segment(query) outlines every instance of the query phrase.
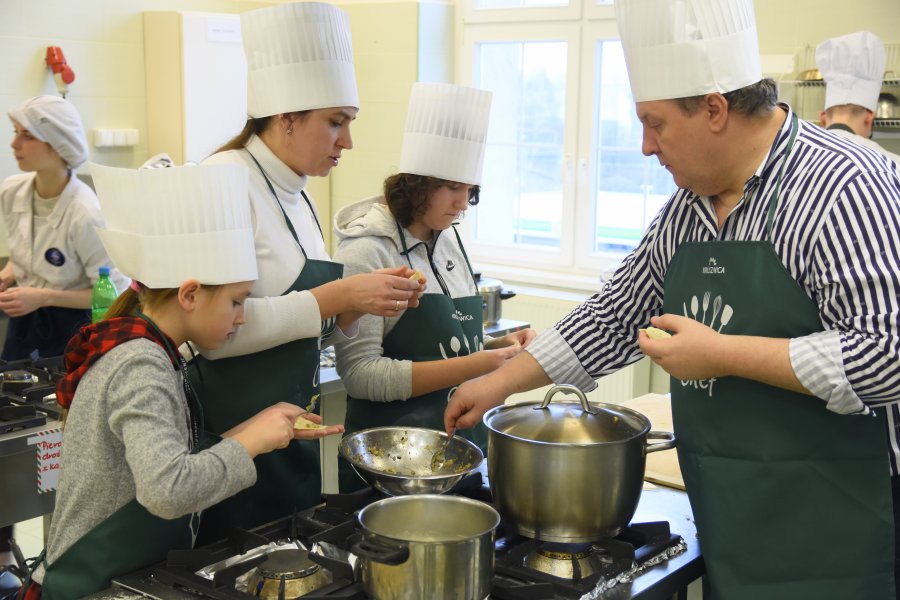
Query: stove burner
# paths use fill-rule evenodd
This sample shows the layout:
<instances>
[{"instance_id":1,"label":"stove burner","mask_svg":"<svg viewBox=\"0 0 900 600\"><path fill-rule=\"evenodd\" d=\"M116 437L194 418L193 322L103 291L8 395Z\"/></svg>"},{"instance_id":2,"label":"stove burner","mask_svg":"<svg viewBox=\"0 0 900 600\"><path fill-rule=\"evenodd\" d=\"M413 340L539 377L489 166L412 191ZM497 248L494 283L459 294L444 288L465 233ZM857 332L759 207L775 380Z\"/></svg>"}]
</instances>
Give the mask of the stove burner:
<instances>
[{"instance_id":1,"label":"stove burner","mask_svg":"<svg viewBox=\"0 0 900 600\"><path fill-rule=\"evenodd\" d=\"M289 548L270 552L266 560L250 576L247 583L248 592L257 597L266 599L297 598L326 585L332 581L330 574L309 559L308 551Z\"/></svg>"},{"instance_id":2,"label":"stove burner","mask_svg":"<svg viewBox=\"0 0 900 600\"><path fill-rule=\"evenodd\" d=\"M604 560L603 552L596 550L591 544L581 544L575 545L552 543L543 543L527 554L523 562L525 567L564 579L579 581L602 569L608 562Z\"/></svg>"}]
</instances>

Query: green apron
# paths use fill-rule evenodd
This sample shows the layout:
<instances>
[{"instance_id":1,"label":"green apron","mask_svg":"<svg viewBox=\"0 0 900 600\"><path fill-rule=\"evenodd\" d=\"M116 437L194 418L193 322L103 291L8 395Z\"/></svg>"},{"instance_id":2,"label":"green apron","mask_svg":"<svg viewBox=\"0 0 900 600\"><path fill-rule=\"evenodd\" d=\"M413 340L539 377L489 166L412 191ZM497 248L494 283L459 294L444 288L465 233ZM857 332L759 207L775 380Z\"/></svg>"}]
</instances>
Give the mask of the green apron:
<instances>
[{"instance_id":1,"label":"green apron","mask_svg":"<svg viewBox=\"0 0 900 600\"><path fill-rule=\"evenodd\" d=\"M446 290L441 294L423 294L417 308L405 311L383 341L383 357L421 362L438 360L471 354L483 348L483 299L480 295L452 298ZM345 421L345 436L363 429L384 426L422 427L443 430L443 418L451 388L446 388L402 401L381 402L348 397ZM365 483L356 473L347 461L338 457L340 492L346 493L365 487ZM457 433L473 441L485 451L487 444L487 434L483 423L474 428ZM398 224L403 252L408 257L408 250L402 228ZM457 233L457 240L475 284L471 267Z\"/></svg>"},{"instance_id":2,"label":"green apron","mask_svg":"<svg viewBox=\"0 0 900 600\"><path fill-rule=\"evenodd\" d=\"M672 377L672 405L679 460L696 523L713 599L720 600L856 600L894 599L894 545L890 474L883 413L876 417L839 415L827 410L823 400L738 377L727 377L698 381L681 381ZM665 274L664 313L689 314L721 333L792 339L824 330L815 305L786 270L771 245L771 231L781 179L797 130L796 114L792 123L793 132L769 204L767 239L759 242L723 241L682 243Z\"/></svg>"},{"instance_id":3,"label":"green apron","mask_svg":"<svg viewBox=\"0 0 900 600\"><path fill-rule=\"evenodd\" d=\"M197 513L170 520L153 515L134 498L104 520L76 542L51 564L47 565L42 583L42 600L64 600L80 598L101 591L109 586L112 578L132 572L165 559L169 549L190 549L197 532L199 519ZM198 451L199 416L196 406L196 398L186 377L184 387L190 408L191 453ZM167 353L180 359L183 374L186 366L176 350L167 345ZM155 330L157 326L146 316L140 314Z\"/></svg>"},{"instance_id":4,"label":"green apron","mask_svg":"<svg viewBox=\"0 0 900 600\"><path fill-rule=\"evenodd\" d=\"M192 382L202 393L205 422L208 432L219 435L278 402L289 402L302 407L312 407L312 412L319 414L317 398L320 392L320 337L295 340L257 353L214 360L198 356L189 364ZM254 460L257 472L256 484L204 511L198 538L200 544L214 541L223 537L229 527L253 528L319 503L321 496L320 440L293 440L287 448L258 456ZM307 258L299 276L285 292L308 290L341 278L344 267L337 263ZM290 221L282 208L283 219L304 256L305 252ZM335 318L323 321L321 336L328 336L335 328ZM269 180L263 173L275 201L281 205Z\"/></svg>"}]
</instances>

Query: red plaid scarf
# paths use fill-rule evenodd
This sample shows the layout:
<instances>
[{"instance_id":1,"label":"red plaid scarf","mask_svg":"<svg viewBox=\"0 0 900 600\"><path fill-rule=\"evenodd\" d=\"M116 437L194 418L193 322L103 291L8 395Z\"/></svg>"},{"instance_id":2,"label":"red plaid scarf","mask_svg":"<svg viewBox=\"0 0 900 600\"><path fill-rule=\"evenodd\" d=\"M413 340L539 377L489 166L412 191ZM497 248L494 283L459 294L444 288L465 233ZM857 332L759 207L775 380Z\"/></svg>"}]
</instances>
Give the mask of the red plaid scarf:
<instances>
[{"instance_id":1,"label":"red plaid scarf","mask_svg":"<svg viewBox=\"0 0 900 600\"><path fill-rule=\"evenodd\" d=\"M134 339L145 338L154 342L164 349L175 367L178 367L177 357L172 356L167 348L174 348L174 342L163 333L150 325L145 319L129 316L104 320L92 325L85 326L68 342L65 353L65 367L67 375L58 381L56 393L58 403L64 408L68 409L81 379L91 366L104 354L118 345Z\"/></svg>"}]
</instances>

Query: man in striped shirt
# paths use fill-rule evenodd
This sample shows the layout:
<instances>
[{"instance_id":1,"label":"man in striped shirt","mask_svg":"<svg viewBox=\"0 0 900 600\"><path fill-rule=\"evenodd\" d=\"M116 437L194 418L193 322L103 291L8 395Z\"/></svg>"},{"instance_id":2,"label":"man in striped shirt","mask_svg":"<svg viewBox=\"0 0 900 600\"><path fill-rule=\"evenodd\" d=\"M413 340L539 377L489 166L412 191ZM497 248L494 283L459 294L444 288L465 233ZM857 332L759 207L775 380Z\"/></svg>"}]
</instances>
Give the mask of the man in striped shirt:
<instances>
[{"instance_id":1,"label":"man in striped shirt","mask_svg":"<svg viewBox=\"0 0 900 600\"><path fill-rule=\"evenodd\" d=\"M760 74L752 0L618 0L616 10L638 115L644 127L643 153L656 156L680 187L603 288L497 371L458 387L445 414L445 427L470 427L508 396L554 382L573 384L588 392L597 379L647 355L672 375L672 405L680 461L697 526L714 599L895 598L890 474L897 475L900 369L900 179L885 157L796 118L789 106L776 103L776 85ZM650 324L675 333L671 339L652 340L637 330Z\"/></svg>"}]
</instances>

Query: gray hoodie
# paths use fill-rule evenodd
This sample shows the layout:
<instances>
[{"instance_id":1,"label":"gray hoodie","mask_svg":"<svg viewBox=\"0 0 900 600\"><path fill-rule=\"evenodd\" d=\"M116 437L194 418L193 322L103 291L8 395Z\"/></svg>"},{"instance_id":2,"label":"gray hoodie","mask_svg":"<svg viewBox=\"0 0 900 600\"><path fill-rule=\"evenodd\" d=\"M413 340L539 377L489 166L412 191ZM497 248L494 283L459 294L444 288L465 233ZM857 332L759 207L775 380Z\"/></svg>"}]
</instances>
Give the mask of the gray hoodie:
<instances>
[{"instance_id":1,"label":"gray hoodie","mask_svg":"<svg viewBox=\"0 0 900 600\"><path fill-rule=\"evenodd\" d=\"M419 270L427 279L426 293L447 293L454 298L477 295L478 291L454 230L441 231L432 242L422 242L403 229L409 255L404 255L397 223L385 204L382 195L357 202L340 210L333 221L339 244L333 259L344 265L344 277L384 268L406 266ZM382 342L403 313L396 317L363 316L359 321L359 333L355 338L343 340L336 344L337 370L350 396L375 401L407 400L410 396L412 387L412 361L384 358Z\"/></svg>"}]
</instances>

